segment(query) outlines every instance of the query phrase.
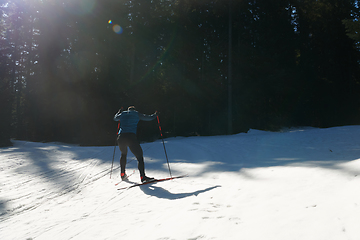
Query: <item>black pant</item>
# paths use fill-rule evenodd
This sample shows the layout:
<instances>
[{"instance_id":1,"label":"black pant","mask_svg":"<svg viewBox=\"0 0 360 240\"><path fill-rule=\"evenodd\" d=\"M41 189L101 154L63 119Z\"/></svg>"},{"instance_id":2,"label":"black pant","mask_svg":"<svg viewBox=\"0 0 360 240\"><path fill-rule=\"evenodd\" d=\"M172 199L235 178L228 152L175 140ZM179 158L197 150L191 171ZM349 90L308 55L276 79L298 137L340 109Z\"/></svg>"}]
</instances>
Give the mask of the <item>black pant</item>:
<instances>
[{"instance_id":1,"label":"black pant","mask_svg":"<svg viewBox=\"0 0 360 240\"><path fill-rule=\"evenodd\" d=\"M139 141L138 141L135 133L121 133L118 137L117 139L118 143L121 153L120 163L121 173L125 173L125 169L127 161L126 156L127 158L127 155L128 147L138 160L138 168L140 172L140 176L145 176L145 169L143 156L143 152L141 147Z\"/></svg>"}]
</instances>

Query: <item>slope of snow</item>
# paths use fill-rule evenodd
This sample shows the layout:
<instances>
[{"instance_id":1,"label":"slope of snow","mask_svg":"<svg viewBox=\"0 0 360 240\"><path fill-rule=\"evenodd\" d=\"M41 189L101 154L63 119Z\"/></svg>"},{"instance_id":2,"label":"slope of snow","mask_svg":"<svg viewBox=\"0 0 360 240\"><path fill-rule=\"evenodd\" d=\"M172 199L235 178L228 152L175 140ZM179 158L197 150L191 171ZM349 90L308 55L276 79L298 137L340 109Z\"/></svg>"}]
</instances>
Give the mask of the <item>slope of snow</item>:
<instances>
[{"instance_id":1,"label":"slope of snow","mask_svg":"<svg viewBox=\"0 0 360 240\"><path fill-rule=\"evenodd\" d=\"M308 128L292 129L282 132L267 132L256 130L230 136L176 138L164 139L173 176L188 174L187 178L146 185L126 190L116 190L131 184L124 181L115 186L119 181L119 149L116 150L113 174L110 180L110 171L114 147L82 147L58 143L41 143L14 141L14 147L0 148L0 240L23 239L163 239L231 239L262 240L266 239L287 240L326 240L359 239L360 205L360 126L345 126L325 129ZM142 144L144 152L147 175L159 178L170 176L161 141ZM126 173L131 174L130 181L139 182L136 159L129 153Z\"/></svg>"}]
</instances>

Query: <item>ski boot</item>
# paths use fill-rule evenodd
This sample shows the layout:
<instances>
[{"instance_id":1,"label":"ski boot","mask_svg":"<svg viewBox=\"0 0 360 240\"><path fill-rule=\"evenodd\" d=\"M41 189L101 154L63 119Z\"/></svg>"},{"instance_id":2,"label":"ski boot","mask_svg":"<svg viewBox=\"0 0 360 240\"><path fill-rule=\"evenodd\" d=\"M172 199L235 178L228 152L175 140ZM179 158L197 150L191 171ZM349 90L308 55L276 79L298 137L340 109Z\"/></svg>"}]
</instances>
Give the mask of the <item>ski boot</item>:
<instances>
[{"instance_id":1,"label":"ski boot","mask_svg":"<svg viewBox=\"0 0 360 240\"><path fill-rule=\"evenodd\" d=\"M156 179L149 177L145 176L141 176L141 181L142 183L154 181Z\"/></svg>"},{"instance_id":2,"label":"ski boot","mask_svg":"<svg viewBox=\"0 0 360 240\"><path fill-rule=\"evenodd\" d=\"M121 179L124 181L128 179L128 175L125 173L121 173Z\"/></svg>"}]
</instances>

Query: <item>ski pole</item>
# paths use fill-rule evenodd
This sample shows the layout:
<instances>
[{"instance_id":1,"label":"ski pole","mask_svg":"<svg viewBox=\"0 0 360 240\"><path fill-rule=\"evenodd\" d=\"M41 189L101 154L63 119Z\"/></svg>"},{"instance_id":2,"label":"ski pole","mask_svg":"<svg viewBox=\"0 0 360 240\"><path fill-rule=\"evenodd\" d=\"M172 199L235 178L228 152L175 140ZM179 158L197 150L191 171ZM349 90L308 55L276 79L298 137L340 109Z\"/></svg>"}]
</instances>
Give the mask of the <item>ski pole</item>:
<instances>
[{"instance_id":1,"label":"ski pole","mask_svg":"<svg viewBox=\"0 0 360 240\"><path fill-rule=\"evenodd\" d=\"M112 162L110 176L110 180L111 178L113 167L114 159L117 142L117 138L116 136L114 147ZM117 130L117 134L118 134L120 126L120 121L119 121ZM123 109L123 108L122 106L119 111L120 113Z\"/></svg>"},{"instance_id":2,"label":"ski pole","mask_svg":"<svg viewBox=\"0 0 360 240\"><path fill-rule=\"evenodd\" d=\"M113 167L114 159L116 147L117 143L116 145L117 141L117 137L116 136L114 147L113 155L111 169L110 176L110 180L111 178ZM119 120L118 127L118 131L120 126L120 122Z\"/></svg>"},{"instance_id":3,"label":"ski pole","mask_svg":"<svg viewBox=\"0 0 360 240\"><path fill-rule=\"evenodd\" d=\"M164 141L162 132L160 123L159 118L159 116L157 116L157 119L159 128L162 141L163 145L166 158L169 171L170 175L171 179L172 178L171 169L170 171L170 166L166 150Z\"/></svg>"}]
</instances>

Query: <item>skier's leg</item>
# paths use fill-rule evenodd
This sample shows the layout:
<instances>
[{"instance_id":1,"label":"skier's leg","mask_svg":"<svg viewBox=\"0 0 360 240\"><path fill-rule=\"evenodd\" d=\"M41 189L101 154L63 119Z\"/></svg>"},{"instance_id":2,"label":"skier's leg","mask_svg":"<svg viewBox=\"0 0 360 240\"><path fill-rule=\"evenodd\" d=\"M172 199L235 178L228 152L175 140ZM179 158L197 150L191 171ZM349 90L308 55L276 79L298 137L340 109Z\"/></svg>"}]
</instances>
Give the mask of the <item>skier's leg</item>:
<instances>
[{"instance_id":1,"label":"skier's leg","mask_svg":"<svg viewBox=\"0 0 360 240\"><path fill-rule=\"evenodd\" d=\"M138 167L140 174L141 177L144 177L145 175L145 166L143 156L143 152L140 144L136 137L135 133L131 138L131 140L129 143L129 147L132 153L134 154L138 161Z\"/></svg>"},{"instance_id":2,"label":"skier's leg","mask_svg":"<svg viewBox=\"0 0 360 240\"><path fill-rule=\"evenodd\" d=\"M125 137L120 135L118 138L118 142L119 148L121 152L120 163L121 174L124 174L125 172L126 165L127 161L127 141Z\"/></svg>"}]
</instances>

